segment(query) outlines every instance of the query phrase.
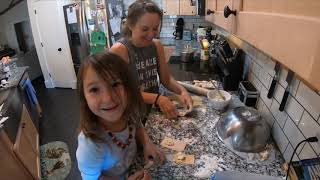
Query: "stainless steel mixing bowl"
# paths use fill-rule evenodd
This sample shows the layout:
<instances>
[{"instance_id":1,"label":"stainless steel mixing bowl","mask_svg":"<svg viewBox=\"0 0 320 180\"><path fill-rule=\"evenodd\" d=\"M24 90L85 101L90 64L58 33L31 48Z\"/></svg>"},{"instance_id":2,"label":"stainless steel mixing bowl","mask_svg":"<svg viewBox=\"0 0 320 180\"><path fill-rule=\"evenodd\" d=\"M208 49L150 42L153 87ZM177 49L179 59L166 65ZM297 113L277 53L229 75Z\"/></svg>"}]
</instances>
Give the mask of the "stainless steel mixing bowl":
<instances>
[{"instance_id":1,"label":"stainless steel mixing bowl","mask_svg":"<svg viewBox=\"0 0 320 180\"><path fill-rule=\"evenodd\" d=\"M235 150L242 152L259 152L264 150L270 137L270 128L265 119L261 117L260 113L255 109L243 106L244 107L238 107L222 115L218 122L216 126L218 137L223 141L227 139L227 138L231 138L231 144Z\"/></svg>"}]
</instances>

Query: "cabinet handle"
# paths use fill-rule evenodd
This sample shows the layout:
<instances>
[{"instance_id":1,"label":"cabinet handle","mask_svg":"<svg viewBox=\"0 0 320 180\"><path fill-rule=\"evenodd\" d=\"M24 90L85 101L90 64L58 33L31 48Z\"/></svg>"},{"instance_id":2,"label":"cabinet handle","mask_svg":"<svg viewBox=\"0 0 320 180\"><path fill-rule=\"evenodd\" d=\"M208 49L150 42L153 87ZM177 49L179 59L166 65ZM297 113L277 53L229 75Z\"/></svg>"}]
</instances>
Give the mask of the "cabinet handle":
<instances>
[{"instance_id":1,"label":"cabinet handle","mask_svg":"<svg viewBox=\"0 0 320 180\"><path fill-rule=\"evenodd\" d=\"M60 48L58 48L58 51L62 51L62 49Z\"/></svg>"},{"instance_id":2,"label":"cabinet handle","mask_svg":"<svg viewBox=\"0 0 320 180\"><path fill-rule=\"evenodd\" d=\"M22 124L22 128L25 128L26 123L24 121Z\"/></svg>"},{"instance_id":3,"label":"cabinet handle","mask_svg":"<svg viewBox=\"0 0 320 180\"><path fill-rule=\"evenodd\" d=\"M225 6L224 11L224 17L227 18L228 18L230 14L234 14L232 15L236 16L236 10L232 10L228 7L230 6Z\"/></svg>"},{"instance_id":4,"label":"cabinet handle","mask_svg":"<svg viewBox=\"0 0 320 180\"><path fill-rule=\"evenodd\" d=\"M214 14L214 11L209 9L207 9L207 13L206 11L207 15Z\"/></svg>"}]
</instances>

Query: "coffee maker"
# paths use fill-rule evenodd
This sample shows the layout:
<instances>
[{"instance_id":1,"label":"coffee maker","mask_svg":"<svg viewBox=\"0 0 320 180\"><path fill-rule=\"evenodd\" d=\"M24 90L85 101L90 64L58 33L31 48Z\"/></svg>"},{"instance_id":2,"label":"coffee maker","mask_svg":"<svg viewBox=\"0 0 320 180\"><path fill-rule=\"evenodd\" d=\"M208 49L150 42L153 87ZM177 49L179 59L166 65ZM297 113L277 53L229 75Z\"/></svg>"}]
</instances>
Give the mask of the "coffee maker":
<instances>
[{"instance_id":1,"label":"coffee maker","mask_svg":"<svg viewBox=\"0 0 320 180\"><path fill-rule=\"evenodd\" d=\"M181 40L183 37L183 32L184 22L183 18L178 18L176 23L175 32L173 32L173 36L174 35L176 40Z\"/></svg>"}]
</instances>

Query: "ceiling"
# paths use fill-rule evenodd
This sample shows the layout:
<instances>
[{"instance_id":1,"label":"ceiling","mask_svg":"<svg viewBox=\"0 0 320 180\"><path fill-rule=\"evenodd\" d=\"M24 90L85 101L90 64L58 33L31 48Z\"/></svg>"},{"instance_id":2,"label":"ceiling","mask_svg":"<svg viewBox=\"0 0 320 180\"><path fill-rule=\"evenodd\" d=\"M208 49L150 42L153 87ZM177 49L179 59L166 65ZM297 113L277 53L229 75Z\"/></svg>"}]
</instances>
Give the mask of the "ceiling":
<instances>
[{"instance_id":1,"label":"ceiling","mask_svg":"<svg viewBox=\"0 0 320 180\"><path fill-rule=\"evenodd\" d=\"M7 8L8 8L12 0L0 0L0 12L1 12ZM18 0L14 0L13 4L14 3L20 1Z\"/></svg>"}]
</instances>

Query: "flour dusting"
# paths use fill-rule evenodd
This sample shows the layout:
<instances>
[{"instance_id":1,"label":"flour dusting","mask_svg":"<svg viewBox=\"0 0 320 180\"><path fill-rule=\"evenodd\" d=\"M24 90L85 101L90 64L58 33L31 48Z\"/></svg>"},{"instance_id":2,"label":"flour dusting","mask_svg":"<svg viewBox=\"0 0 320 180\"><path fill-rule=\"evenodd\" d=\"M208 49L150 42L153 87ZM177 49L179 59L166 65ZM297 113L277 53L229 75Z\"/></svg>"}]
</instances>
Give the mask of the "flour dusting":
<instances>
[{"instance_id":1,"label":"flour dusting","mask_svg":"<svg viewBox=\"0 0 320 180\"><path fill-rule=\"evenodd\" d=\"M224 160L215 156L206 155L202 155L199 160L196 161L196 164L200 166L199 167L194 174L195 177L204 178L208 178L213 175L216 171L221 171L227 168L225 166L219 163L225 162L224 161Z\"/></svg>"}]
</instances>

